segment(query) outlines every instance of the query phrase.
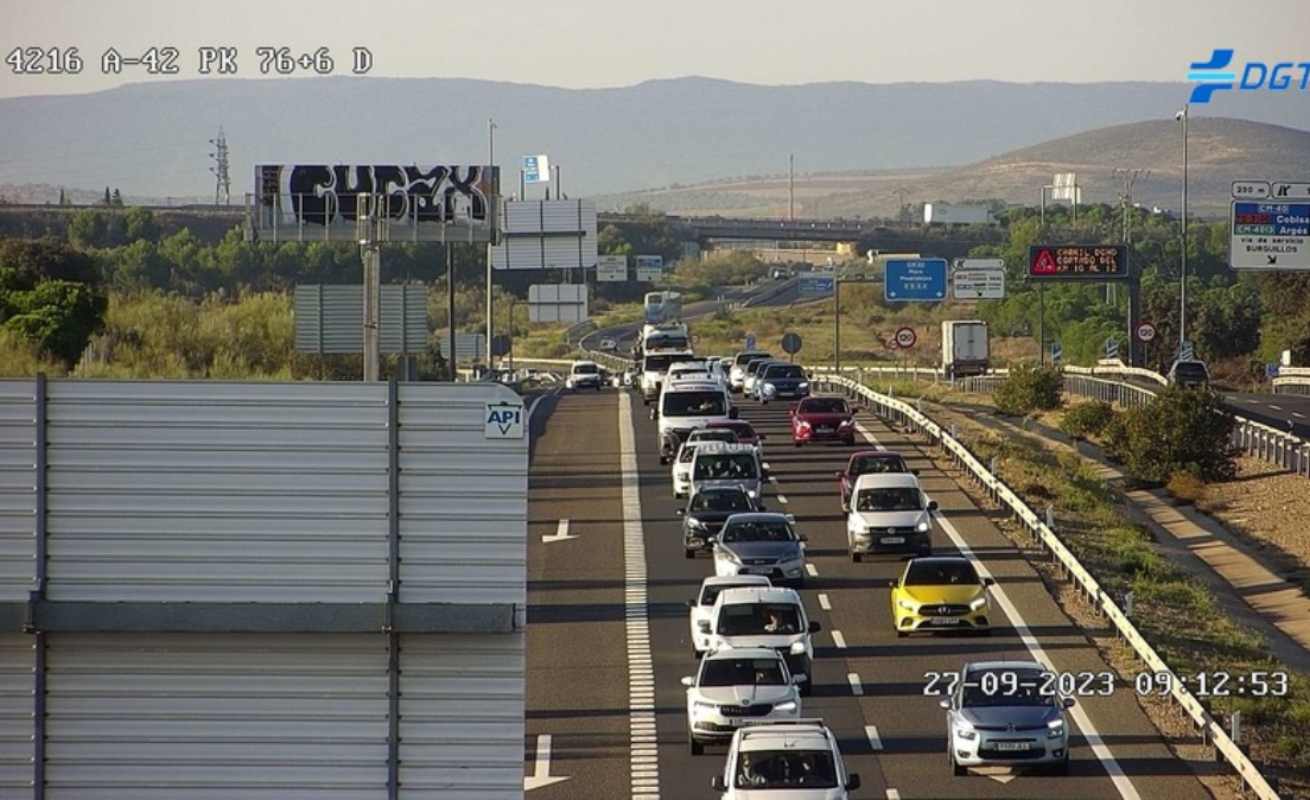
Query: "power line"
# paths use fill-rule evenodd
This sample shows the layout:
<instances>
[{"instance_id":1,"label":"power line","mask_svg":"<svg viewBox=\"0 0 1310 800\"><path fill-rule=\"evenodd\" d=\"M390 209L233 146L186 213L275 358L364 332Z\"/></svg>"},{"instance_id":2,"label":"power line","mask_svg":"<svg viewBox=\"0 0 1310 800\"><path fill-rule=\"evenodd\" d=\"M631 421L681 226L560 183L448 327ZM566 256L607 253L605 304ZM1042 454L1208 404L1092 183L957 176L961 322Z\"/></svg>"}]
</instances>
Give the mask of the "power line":
<instances>
[{"instance_id":1,"label":"power line","mask_svg":"<svg viewBox=\"0 0 1310 800\"><path fill-rule=\"evenodd\" d=\"M223 199L223 205L230 205L229 151L222 126L220 126L217 138L208 140L210 144L214 145L215 151L208 154L216 162L208 169L216 178L214 205L220 205L220 195Z\"/></svg>"}]
</instances>

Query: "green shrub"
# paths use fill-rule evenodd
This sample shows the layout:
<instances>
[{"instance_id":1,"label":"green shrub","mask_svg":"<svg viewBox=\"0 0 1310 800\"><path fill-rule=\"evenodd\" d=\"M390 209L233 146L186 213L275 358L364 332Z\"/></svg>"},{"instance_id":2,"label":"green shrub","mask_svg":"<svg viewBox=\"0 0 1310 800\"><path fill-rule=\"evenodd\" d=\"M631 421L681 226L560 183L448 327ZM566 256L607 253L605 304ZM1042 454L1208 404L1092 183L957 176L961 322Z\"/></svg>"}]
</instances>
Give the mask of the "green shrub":
<instances>
[{"instance_id":1,"label":"green shrub","mask_svg":"<svg viewBox=\"0 0 1310 800\"><path fill-rule=\"evenodd\" d=\"M1040 410L1052 410L1060 407L1063 382L1061 370L1053 367L1036 367L1026 362L1012 368L1007 378L993 393L994 402L1002 413L1017 416L1022 416Z\"/></svg>"},{"instance_id":2,"label":"green shrub","mask_svg":"<svg viewBox=\"0 0 1310 800\"><path fill-rule=\"evenodd\" d=\"M1112 406L1102 401L1094 401L1075 406L1066 412L1060 424L1060 429L1074 439L1084 439L1090 436L1099 436L1104 433L1116 416Z\"/></svg>"},{"instance_id":3,"label":"green shrub","mask_svg":"<svg viewBox=\"0 0 1310 800\"><path fill-rule=\"evenodd\" d=\"M1166 485L1167 490L1177 499L1187 504L1195 504L1205 499L1207 495L1207 488L1205 483L1192 472L1185 470L1178 470L1171 474Z\"/></svg>"},{"instance_id":4,"label":"green shrub","mask_svg":"<svg viewBox=\"0 0 1310 800\"><path fill-rule=\"evenodd\" d=\"M1112 429L1110 448L1123 462L1129 474L1141 480L1164 482L1180 471L1185 471L1204 481L1230 480L1236 473L1236 449L1230 444L1234 421L1223 409L1221 399L1212 391L1172 387L1163 391L1149 405L1124 413L1122 431Z\"/></svg>"}]
</instances>

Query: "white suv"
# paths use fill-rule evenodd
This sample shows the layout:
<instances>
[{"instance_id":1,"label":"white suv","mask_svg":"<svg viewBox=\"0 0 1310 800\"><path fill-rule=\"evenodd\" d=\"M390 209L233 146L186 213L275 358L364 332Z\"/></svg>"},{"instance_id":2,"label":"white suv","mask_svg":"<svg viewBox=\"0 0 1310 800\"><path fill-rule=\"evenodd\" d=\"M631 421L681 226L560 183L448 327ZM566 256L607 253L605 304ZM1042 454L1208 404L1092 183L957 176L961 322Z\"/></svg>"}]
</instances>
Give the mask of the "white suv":
<instances>
[{"instance_id":1,"label":"white suv","mask_svg":"<svg viewBox=\"0 0 1310 800\"><path fill-rule=\"evenodd\" d=\"M930 554L932 547L932 512L937 510L938 504L921 491L918 477L911 473L868 473L858 477L852 490L847 521L848 548L852 560L859 563L865 555L883 552L911 552L921 556Z\"/></svg>"},{"instance_id":2,"label":"white suv","mask_svg":"<svg viewBox=\"0 0 1310 800\"><path fill-rule=\"evenodd\" d=\"M711 779L711 788L722 793L721 800L739 800L773 798L780 800L848 800L850 793L861 787L859 774L847 772L835 735L820 719L797 719L785 722L764 722L743 726L734 734L722 774Z\"/></svg>"},{"instance_id":3,"label":"white suv","mask_svg":"<svg viewBox=\"0 0 1310 800\"><path fill-rule=\"evenodd\" d=\"M566 388L570 389L593 388L598 391L602 388L601 376L599 366L593 361L577 361L572 364L570 373L566 380Z\"/></svg>"},{"instance_id":4,"label":"white suv","mask_svg":"<svg viewBox=\"0 0 1310 800\"><path fill-rule=\"evenodd\" d=\"M765 647L723 650L708 654L701 660L697 675L682 677L682 685L686 687L689 750L692 755L701 755L705 744L725 743L747 721L793 719L799 716L801 703L796 681L792 677L783 658L774 650Z\"/></svg>"},{"instance_id":5,"label":"white suv","mask_svg":"<svg viewBox=\"0 0 1310 800\"><path fill-rule=\"evenodd\" d=\"M675 498L682 498L689 495L692 483L691 479L694 454L698 444L714 441L735 444L737 441L735 433L728 429L702 429L693 430L679 448L673 461L672 476L673 494Z\"/></svg>"},{"instance_id":6,"label":"white suv","mask_svg":"<svg viewBox=\"0 0 1310 800\"><path fill-rule=\"evenodd\" d=\"M715 603L720 593L732 588L751 587L769 588L772 584L769 578L761 575L739 575L728 577L711 576L704 579L696 597L688 601L690 633L692 645L691 650L694 658L700 658L708 648L711 636L709 632Z\"/></svg>"},{"instance_id":7,"label":"white suv","mask_svg":"<svg viewBox=\"0 0 1310 800\"><path fill-rule=\"evenodd\" d=\"M819 622L809 620L798 591L788 588L749 587L728 589L720 592L708 621L699 624L698 634L702 634L706 649L767 647L778 651L786 660L793 676L804 676L803 694L808 695L812 689L813 635L822 629Z\"/></svg>"}]
</instances>

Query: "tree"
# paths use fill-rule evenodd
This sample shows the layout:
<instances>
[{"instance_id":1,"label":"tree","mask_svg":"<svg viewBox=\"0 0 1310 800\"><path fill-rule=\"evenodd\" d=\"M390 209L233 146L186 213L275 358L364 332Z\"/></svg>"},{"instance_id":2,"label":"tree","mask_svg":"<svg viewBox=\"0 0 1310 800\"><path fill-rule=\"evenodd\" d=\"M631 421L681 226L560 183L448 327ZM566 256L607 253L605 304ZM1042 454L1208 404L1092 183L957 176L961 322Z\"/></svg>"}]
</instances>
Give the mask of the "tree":
<instances>
[{"instance_id":1,"label":"tree","mask_svg":"<svg viewBox=\"0 0 1310 800\"><path fill-rule=\"evenodd\" d=\"M114 188L110 204L115 207L123 207L123 201L120 192L118 188Z\"/></svg>"},{"instance_id":2,"label":"tree","mask_svg":"<svg viewBox=\"0 0 1310 800\"><path fill-rule=\"evenodd\" d=\"M1002 413L1015 416L1022 416L1038 410L1052 410L1060 407L1062 401L1063 375L1057 367L1038 367L1026 362L1012 367L1007 378L993 393L993 398L998 408Z\"/></svg>"},{"instance_id":3,"label":"tree","mask_svg":"<svg viewBox=\"0 0 1310 800\"><path fill-rule=\"evenodd\" d=\"M60 280L47 280L28 291L9 291L0 298L0 317L4 318L4 328L25 338L41 351L61 360L70 367L78 361L90 338L103 324L108 301L103 293L83 283Z\"/></svg>"},{"instance_id":4,"label":"tree","mask_svg":"<svg viewBox=\"0 0 1310 800\"><path fill-rule=\"evenodd\" d=\"M123 239L128 243L140 240L145 240L157 243L160 237L161 229L152 212L148 209L137 206L129 209L123 216Z\"/></svg>"},{"instance_id":5,"label":"tree","mask_svg":"<svg viewBox=\"0 0 1310 800\"><path fill-rule=\"evenodd\" d=\"M108 206L112 204L111 192L107 185L104 190L103 205Z\"/></svg>"},{"instance_id":6,"label":"tree","mask_svg":"<svg viewBox=\"0 0 1310 800\"><path fill-rule=\"evenodd\" d=\"M1150 404L1121 414L1107 432L1111 454L1122 461L1131 475L1143 480L1163 482L1179 471L1188 472L1204 480L1229 480L1236 474L1235 458L1237 451L1230 442L1235 420L1224 411L1222 399L1212 391L1171 387L1161 391Z\"/></svg>"},{"instance_id":7,"label":"tree","mask_svg":"<svg viewBox=\"0 0 1310 800\"><path fill-rule=\"evenodd\" d=\"M67 200L65 190L61 187L59 191L58 205L62 207L63 206L67 205Z\"/></svg>"},{"instance_id":8,"label":"tree","mask_svg":"<svg viewBox=\"0 0 1310 800\"><path fill-rule=\"evenodd\" d=\"M0 239L0 287L0 291L11 290L24 291L32 289L40 282L48 280L61 280L79 282L95 286L102 281L95 259L64 243L51 240Z\"/></svg>"},{"instance_id":9,"label":"tree","mask_svg":"<svg viewBox=\"0 0 1310 800\"><path fill-rule=\"evenodd\" d=\"M75 212L70 219L67 228L67 235L70 242L81 248L92 248L110 246L108 220L105 213L90 209L83 209Z\"/></svg>"}]
</instances>

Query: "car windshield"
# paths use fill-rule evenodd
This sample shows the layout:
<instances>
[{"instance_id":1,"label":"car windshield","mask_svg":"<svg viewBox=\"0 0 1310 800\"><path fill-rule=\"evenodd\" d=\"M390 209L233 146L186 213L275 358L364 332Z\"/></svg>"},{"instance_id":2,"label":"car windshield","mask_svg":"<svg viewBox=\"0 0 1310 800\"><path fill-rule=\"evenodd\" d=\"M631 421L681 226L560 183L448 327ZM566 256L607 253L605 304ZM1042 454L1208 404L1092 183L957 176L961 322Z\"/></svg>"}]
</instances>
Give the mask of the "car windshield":
<instances>
[{"instance_id":1,"label":"car windshield","mask_svg":"<svg viewBox=\"0 0 1310 800\"><path fill-rule=\"evenodd\" d=\"M1201 365L1196 363L1181 363L1175 366L1175 374L1178 378L1191 379L1205 379L1207 376L1205 368Z\"/></svg>"},{"instance_id":2,"label":"car windshield","mask_svg":"<svg viewBox=\"0 0 1310 800\"><path fill-rule=\"evenodd\" d=\"M886 457L868 456L855 458L852 463L849 473L853 476L868 474L891 473L901 473L908 472L905 462L899 457Z\"/></svg>"},{"instance_id":3,"label":"car windshield","mask_svg":"<svg viewBox=\"0 0 1310 800\"><path fill-rule=\"evenodd\" d=\"M669 417L692 416L721 416L726 414L726 403L724 395L721 391L677 391L664 394L661 414Z\"/></svg>"},{"instance_id":4,"label":"car windshield","mask_svg":"<svg viewBox=\"0 0 1310 800\"><path fill-rule=\"evenodd\" d=\"M828 413L845 414L849 412L845 400L838 398L812 398L802 401L799 407L799 413Z\"/></svg>"},{"instance_id":5,"label":"car windshield","mask_svg":"<svg viewBox=\"0 0 1310 800\"><path fill-rule=\"evenodd\" d=\"M735 787L739 789L756 790L806 788L834 788L838 786L835 763L831 752L824 750L750 750L740 752L735 770Z\"/></svg>"},{"instance_id":6,"label":"car windshield","mask_svg":"<svg viewBox=\"0 0 1310 800\"><path fill-rule=\"evenodd\" d=\"M763 659L759 658L720 658L718 659L706 659L700 672L698 686L705 687L749 686L771 686L786 685L787 681L778 658Z\"/></svg>"},{"instance_id":7,"label":"car windshield","mask_svg":"<svg viewBox=\"0 0 1310 800\"><path fill-rule=\"evenodd\" d=\"M678 458L678 463L689 463L693 460L696 448L693 444L687 443L689 444L684 444L679 453Z\"/></svg>"},{"instance_id":8,"label":"car windshield","mask_svg":"<svg viewBox=\"0 0 1310 800\"><path fill-rule=\"evenodd\" d=\"M682 336L662 335L648 337L644 345L645 349L649 350L666 349L683 349L688 346L688 342L687 338Z\"/></svg>"},{"instance_id":9,"label":"car windshield","mask_svg":"<svg viewBox=\"0 0 1310 800\"><path fill-rule=\"evenodd\" d=\"M696 375L709 377L709 374L707 370L699 368L685 368L683 369L671 370L670 373L674 378L683 378Z\"/></svg>"},{"instance_id":10,"label":"car windshield","mask_svg":"<svg viewBox=\"0 0 1310 800\"><path fill-rule=\"evenodd\" d=\"M595 374L599 371L597 365L593 364L581 364L573 366L573 374Z\"/></svg>"},{"instance_id":11,"label":"car windshield","mask_svg":"<svg viewBox=\"0 0 1310 800\"><path fill-rule=\"evenodd\" d=\"M747 366L752 360L765 359L772 357L768 354L762 353L749 353L747 354L741 354L736 357L735 362L735 366Z\"/></svg>"},{"instance_id":12,"label":"car windshield","mask_svg":"<svg viewBox=\"0 0 1310 800\"><path fill-rule=\"evenodd\" d=\"M728 491L712 491L700 492L693 496L690 505L691 511L742 512L751 510L749 500L745 492L738 489Z\"/></svg>"},{"instance_id":13,"label":"car windshield","mask_svg":"<svg viewBox=\"0 0 1310 800\"><path fill-rule=\"evenodd\" d=\"M735 542L751 542L756 541L777 542L796 541L795 536L790 527L785 521L777 520L752 520L750 521L736 521L724 527L720 535L720 540L726 543Z\"/></svg>"},{"instance_id":14,"label":"car windshield","mask_svg":"<svg viewBox=\"0 0 1310 800\"><path fill-rule=\"evenodd\" d=\"M1041 691L1048 683L1042 670L1020 668L1014 669L974 670L968 672L962 682L962 707L1031 706L1053 705L1057 698Z\"/></svg>"},{"instance_id":15,"label":"car windshield","mask_svg":"<svg viewBox=\"0 0 1310 800\"><path fill-rule=\"evenodd\" d=\"M695 462L693 478L697 480L741 480L756 479L758 475L755 457L748 453L737 453L735 454L720 454L704 455Z\"/></svg>"},{"instance_id":16,"label":"car windshield","mask_svg":"<svg viewBox=\"0 0 1310 800\"><path fill-rule=\"evenodd\" d=\"M671 364L682 359L676 354L663 354L661 355L654 355L645 357L643 365L644 371L665 372Z\"/></svg>"},{"instance_id":17,"label":"car windshield","mask_svg":"<svg viewBox=\"0 0 1310 800\"><path fill-rule=\"evenodd\" d=\"M726 429L717 429L713 430L696 430L689 439L689 441L716 441L728 443L737 443L737 436L733 431Z\"/></svg>"},{"instance_id":18,"label":"car windshield","mask_svg":"<svg viewBox=\"0 0 1310 800\"><path fill-rule=\"evenodd\" d=\"M755 440L756 436L754 429L748 422L740 421L734 421L732 422L723 422L713 423L714 428L722 428L734 431L739 441Z\"/></svg>"},{"instance_id":19,"label":"car windshield","mask_svg":"<svg viewBox=\"0 0 1310 800\"><path fill-rule=\"evenodd\" d=\"M740 603L723 606L719 613L717 634L726 636L794 635L802 632L799 609L797 605L790 603Z\"/></svg>"},{"instance_id":20,"label":"car windshield","mask_svg":"<svg viewBox=\"0 0 1310 800\"><path fill-rule=\"evenodd\" d=\"M921 498L919 490L911 487L865 489L860 492L857 501L857 510L863 512L879 512L921 510Z\"/></svg>"},{"instance_id":21,"label":"car windshield","mask_svg":"<svg viewBox=\"0 0 1310 800\"><path fill-rule=\"evenodd\" d=\"M770 365L765 372L765 377L772 379L804 379L805 376L801 367L793 365Z\"/></svg>"},{"instance_id":22,"label":"car windshield","mask_svg":"<svg viewBox=\"0 0 1310 800\"><path fill-rule=\"evenodd\" d=\"M768 362L765 360L759 360L757 361L753 361L749 363L746 369L747 374L755 375L762 366Z\"/></svg>"},{"instance_id":23,"label":"car windshield","mask_svg":"<svg viewBox=\"0 0 1310 800\"><path fill-rule=\"evenodd\" d=\"M759 583L725 583L723 584L708 584L703 586L700 598L700 604L705 605L713 605L720 593L725 590L733 588L752 587L760 587Z\"/></svg>"},{"instance_id":24,"label":"car windshield","mask_svg":"<svg viewBox=\"0 0 1310 800\"><path fill-rule=\"evenodd\" d=\"M904 582L908 586L978 585L979 581L977 573L969 561L961 559L945 561L916 561L909 565Z\"/></svg>"}]
</instances>

